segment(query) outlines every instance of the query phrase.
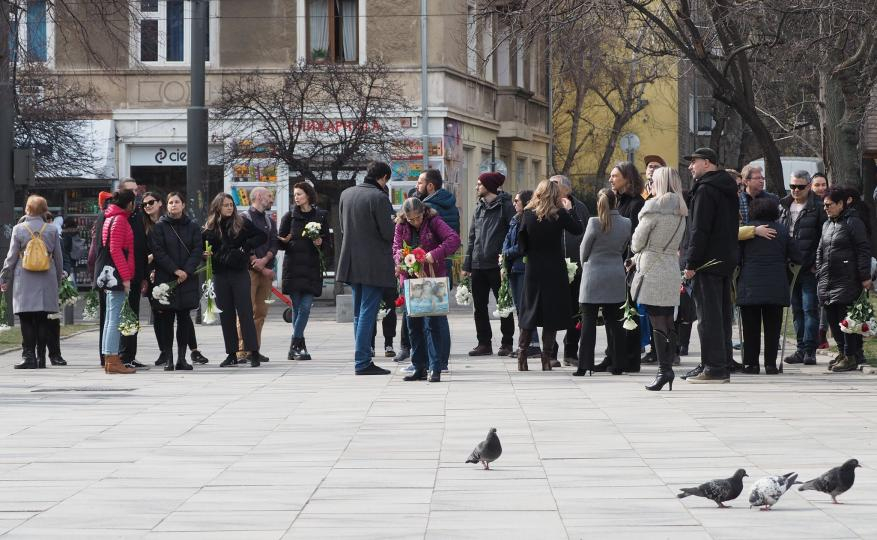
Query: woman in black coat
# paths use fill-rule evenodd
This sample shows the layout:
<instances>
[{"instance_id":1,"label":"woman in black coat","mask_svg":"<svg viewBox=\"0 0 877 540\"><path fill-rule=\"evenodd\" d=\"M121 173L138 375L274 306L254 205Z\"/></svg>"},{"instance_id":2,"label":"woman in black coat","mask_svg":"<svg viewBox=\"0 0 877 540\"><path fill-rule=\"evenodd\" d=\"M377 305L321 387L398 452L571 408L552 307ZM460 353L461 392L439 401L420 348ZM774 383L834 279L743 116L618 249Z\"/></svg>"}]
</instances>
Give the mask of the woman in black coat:
<instances>
[{"instance_id":1,"label":"woman in black coat","mask_svg":"<svg viewBox=\"0 0 877 540\"><path fill-rule=\"evenodd\" d=\"M778 222L780 209L772 198L765 197L752 200L749 211L750 218L749 225L766 225L777 232L772 240L758 236L740 243L740 273L736 287L737 295L736 302L740 309L743 331L743 372L753 374L760 373L759 358L761 350L761 339L762 323L764 328L764 358L765 372L769 375L778 374L776 362L784 308L789 306L790 290L787 272L789 261L800 265L802 257L786 226Z\"/></svg>"},{"instance_id":2,"label":"woman in black coat","mask_svg":"<svg viewBox=\"0 0 877 540\"><path fill-rule=\"evenodd\" d=\"M166 199L167 212L154 226L149 237L155 268L155 278L156 288L166 283L177 282L176 286L170 293L167 304L157 301L152 304L155 309L155 324L158 329L160 350L167 360L164 371L191 370L193 366L186 361L186 352L189 341L189 333L193 328L189 312L198 307L200 299L200 287L196 272L202 259L203 249L200 227L185 214L185 206L182 195L177 192L171 192ZM173 363L173 336L175 318L177 322L177 363Z\"/></svg>"},{"instance_id":3,"label":"woman in black coat","mask_svg":"<svg viewBox=\"0 0 877 540\"><path fill-rule=\"evenodd\" d=\"M259 345L254 321L252 301L250 295L251 284L248 269L249 258L255 248L267 242L266 234L253 224L251 220L245 219L237 212L234 200L228 193L220 193L212 201L209 210L209 215L202 234L203 241L210 243L212 253L213 283L227 357L219 367L237 366L238 336L238 321L247 356L241 359L241 363L248 363L253 367L259 367Z\"/></svg>"},{"instance_id":4,"label":"woman in black coat","mask_svg":"<svg viewBox=\"0 0 877 540\"><path fill-rule=\"evenodd\" d=\"M280 244L285 251L283 266L282 292L290 296L293 306L293 332L288 359L303 360L311 359L306 347L304 333L309 317L314 298L321 296L323 285L323 269L321 265L322 252L329 236L328 213L315 206L317 197L315 190L309 183L301 182L294 185L294 208L283 216L278 233ZM305 228L310 223L316 223L320 225L319 236L313 239L304 236Z\"/></svg>"},{"instance_id":5,"label":"woman in black coat","mask_svg":"<svg viewBox=\"0 0 877 540\"><path fill-rule=\"evenodd\" d=\"M521 252L526 258L523 292L519 312L520 335L519 339L518 370L527 371L527 356L531 334L538 326L543 328L541 361L543 371L551 370L551 354L557 331L566 329L572 315L569 300L569 282L564 255L564 230L576 236L583 234L583 226L572 207L570 200L562 195L558 184L544 179L538 186L522 215L518 241Z\"/></svg>"},{"instance_id":6,"label":"woman in black coat","mask_svg":"<svg viewBox=\"0 0 877 540\"><path fill-rule=\"evenodd\" d=\"M817 251L816 263L817 269L817 294L820 302L824 305L831 332L838 346L839 354L829 365L833 372L851 371L857 369L857 365L864 362L862 335L858 334L847 334L841 331L840 323L846 317L848 309L859 297L864 289L869 291L872 287L871 274L871 253L865 226L857 211L853 207L847 189L832 187L825 195L824 206L828 219L823 226L821 239Z\"/></svg>"}]
</instances>

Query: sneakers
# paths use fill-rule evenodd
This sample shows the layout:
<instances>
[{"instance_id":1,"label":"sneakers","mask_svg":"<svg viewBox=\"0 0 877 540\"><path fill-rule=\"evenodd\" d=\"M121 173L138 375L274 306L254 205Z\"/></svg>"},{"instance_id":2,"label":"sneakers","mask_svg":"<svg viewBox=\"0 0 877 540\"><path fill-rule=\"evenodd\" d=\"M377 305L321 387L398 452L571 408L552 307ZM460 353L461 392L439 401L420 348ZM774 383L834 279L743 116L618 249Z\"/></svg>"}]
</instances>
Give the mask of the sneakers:
<instances>
[{"instance_id":1,"label":"sneakers","mask_svg":"<svg viewBox=\"0 0 877 540\"><path fill-rule=\"evenodd\" d=\"M393 361L398 363L407 360L410 356L410 349L408 348L402 347L396 355L393 360Z\"/></svg>"},{"instance_id":2,"label":"sneakers","mask_svg":"<svg viewBox=\"0 0 877 540\"><path fill-rule=\"evenodd\" d=\"M731 382L728 372L719 372L719 373L707 371L704 371L697 375L692 377L687 377L687 381L691 383L706 384L723 384Z\"/></svg>"},{"instance_id":3,"label":"sneakers","mask_svg":"<svg viewBox=\"0 0 877 540\"><path fill-rule=\"evenodd\" d=\"M493 354L491 345L487 344L480 344L469 351L468 356L488 356Z\"/></svg>"},{"instance_id":4,"label":"sneakers","mask_svg":"<svg viewBox=\"0 0 877 540\"><path fill-rule=\"evenodd\" d=\"M787 364L800 364L804 362L804 355L802 351L797 351L791 355L787 356L783 361Z\"/></svg>"},{"instance_id":5,"label":"sneakers","mask_svg":"<svg viewBox=\"0 0 877 540\"><path fill-rule=\"evenodd\" d=\"M695 377L699 375L703 372L703 364L699 364L694 368L681 377L684 381L685 380L691 377Z\"/></svg>"},{"instance_id":6,"label":"sneakers","mask_svg":"<svg viewBox=\"0 0 877 540\"><path fill-rule=\"evenodd\" d=\"M816 359L815 354L814 352L805 352L803 356L803 364L806 365L816 365L817 363Z\"/></svg>"},{"instance_id":7,"label":"sneakers","mask_svg":"<svg viewBox=\"0 0 877 540\"><path fill-rule=\"evenodd\" d=\"M414 371L410 374L404 377L403 380L408 382L413 381L427 380L427 373L424 369L424 371Z\"/></svg>"},{"instance_id":8,"label":"sneakers","mask_svg":"<svg viewBox=\"0 0 877 540\"><path fill-rule=\"evenodd\" d=\"M227 356L225 360L220 363L220 367L224 368L227 367L237 367L237 357L235 353L232 353Z\"/></svg>"},{"instance_id":9,"label":"sneakers","mask_svg":"<svg viewBox=\"0 0 877 540\"><path fill-rule=\"evenodd\" d=\"M504 344L498 349L497 354L499 356L509 356L513 349L514 348L510 345L506 345Z\"/></svg>"},{"instance_id":10,"label":"sneakers","mask_svg":"<svg viewBox=\"0 0 877 540\"><path fill-rule=\"evenodd\" d=\"M202 365L208 364L209 360L198 350L193 350L190 355L190 358L193 364L197 364Z\"/></svg>"},{"instance_id":11,"label":"sneakers","mask_svg":"<svg viewBox=\"0 0 877 540\"><path fill-rule=\"evenodd\" d=\"M413 363L401 369L402 373L413 373L417 370L416 369Z\"/></svg>"},{"instance_id":12,"label":"sneakers","mask_svg":"<svg viewBox=\"0 0 877 540\"><path fill-rule=\"evenodd\" d=\"M362 375L387 375L391 371L381 368L373 363L370 363L367 367L361 370L356 371L355 373L357 376Z\"/></svg>"},{"instance_id":13,"label":"sneakers","mask_svg":"<svg viewBox=\"0 0 877 540\"><path fill-rule=\"evenodd\" d=\"M396 354L394 350L392 345L386 345L384 349L385 349L385 354L384 352L385 357L390 358L395 358Z\"/></svg>"}]
</instances>

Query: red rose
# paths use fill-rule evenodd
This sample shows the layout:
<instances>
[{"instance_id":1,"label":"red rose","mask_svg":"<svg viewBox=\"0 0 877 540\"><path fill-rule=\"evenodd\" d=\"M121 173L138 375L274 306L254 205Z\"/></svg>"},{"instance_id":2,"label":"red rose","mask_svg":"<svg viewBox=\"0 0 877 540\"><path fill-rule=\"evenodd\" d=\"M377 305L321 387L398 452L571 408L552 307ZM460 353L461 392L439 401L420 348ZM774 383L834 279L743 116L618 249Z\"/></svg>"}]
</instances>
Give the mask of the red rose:
<instances>
[{"instance_id":1,"label":"red rose","mask_svg":"<svg viewBox=\"0 0 877 540\"><path fill-rule=\"evenodd\" d=\"M845 319L841 322L841 326L848 328L849 326L849 324L847 320Z\"/></svg>"},{"instance_id":2,"label":"red rose","mask_svg":"<svg viewBox=\"0 0 877 540\"><path fill-rule=\"evenodd\" d=\"M864 332L868 332L870 329L869 325L867 323L863 323L862 327L862 331Z\"/></svg>"},{"instance_id":3,"label":"red rose","mask_svg":"<svg viewBox=\"0 0 877 540\"><path fill-rule=\"evenodd\" d=\"M582 324L580 320L576 325L575 327L577 331L580 331L582 328Z\"/></svg>"},{"instance_id":4,"label":"red rose","mask_svg":"<svg viewBox=\"0 0 877 540\"><path fill-rule=\"evenodd\" d=\"M425 259L426 253L423 249L418 247L412 250L412 255L413 253L415 257L417 262L423 262Z\"/></svg>"},{"instance_id":5,"label":"red rose","mask_svg":"<svg viewBox=\"0 0 877 540\"><path fill-rule=\"evenodd\" d=\"M402 307L404 304L405 303L404 296L400 295L395 301L395 307Z\"/></svg>"}]
</instances>

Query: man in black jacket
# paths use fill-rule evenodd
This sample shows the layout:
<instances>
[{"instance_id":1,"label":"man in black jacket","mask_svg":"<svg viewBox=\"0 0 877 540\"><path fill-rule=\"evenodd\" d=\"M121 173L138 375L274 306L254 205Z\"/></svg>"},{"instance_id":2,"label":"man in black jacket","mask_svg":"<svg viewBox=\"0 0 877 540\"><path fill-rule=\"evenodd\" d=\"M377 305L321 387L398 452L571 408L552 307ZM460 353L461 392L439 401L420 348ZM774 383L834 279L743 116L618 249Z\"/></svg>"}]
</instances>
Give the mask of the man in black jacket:
<instances>
[{"instance_id":1,"label":"man in black jacket","mask_svg":"<svg viewBox=\"0 0 877 540\"><path fill-rule=\"evenodd\" d=\"M128 298L128 303L134 313L139 314L141 298L146 289L146 271L148 263L148 253L147 240L143 218L143 212L141 208L141 197L137 196L135 200L135 209L128 218L134 237L134 265L135 271L130 292ZM134 368L148 369L148 367L136 360L137 348L137 333L133 335L121 337L119 354L124 364ZM120 190L130 190L137 193L138 183L132 178L124 178L119 185Z\"/></svg>"},{"instance_id":2,"label":"man in black jacket","mask_svg":"<svg viewBox=\"0 0 877 540\"><path fill-rule=\"evenodd\" d=\"M797 345L796 352L784 359L786 363L812 365L816 364L815 351L817 344L819 321L819 310L817 294L817 283L815 262L817 250L826 216L822 206L822 198L811 191L811 178L808 172L801 170L792 174L790 180L791 193L780 201L781 222L789 229L790 234L802 256L802 266L797 278L791 297L791 302Z\"/></svg>"},{"instance_id":3,"label":"man in black jacket","mask_svg":"<svg viewBox=\"0 0 877 540\"><path fill-rule=\"evenodd\" d=\"M717 153L709 148L699 148L691 155L684 158L690 162L689 169L696 181L691 190L689 236L684 278L692 281L693 292L699 323L698 328L701 347L701 372L697 374L698 368L688 375L687 381L697 383L730 383L729 365L733 358L733 351L731 347L731 331L733 312L731 297L731 280L738 260L738 207L737 186L733 177L725 171L717 169Z\"/></svg>"}]
</instances>

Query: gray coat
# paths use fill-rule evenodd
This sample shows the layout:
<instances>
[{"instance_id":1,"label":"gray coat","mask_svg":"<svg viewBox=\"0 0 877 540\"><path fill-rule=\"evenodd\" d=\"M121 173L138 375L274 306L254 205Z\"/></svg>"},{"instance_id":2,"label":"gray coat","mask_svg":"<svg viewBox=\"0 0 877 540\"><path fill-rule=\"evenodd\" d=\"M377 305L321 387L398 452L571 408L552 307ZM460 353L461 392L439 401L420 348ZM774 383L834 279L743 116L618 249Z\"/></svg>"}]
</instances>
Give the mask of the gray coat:
<instances>
[{"instance_id":1,"label":"gray coat","mask_svg":"<svg viewBox=\"0 0 877 540\"><path fill-rule=\"evenodd\" d=\"M393 219L393 208L386 193L377 184L363 183L344 190L341 195L339 205L342 240L337 263L336 280L344 283L365 285L384 288L395 288L395 281L392 248L395 227Z\"/></svg>"},{"instance_id":2,"label":"gray coat","mask_svg":"<svg viewBox=\"0 0 877 540\"><path fill-rule=\"evenodd\" d=\"M13 286L12 293L14 313L42 312L55 313L59 312L58 291L63 269L63 261L59 230L50 223L41 235L54 262L47 271L41 272L28 271L22 268L22 259L27 244L32 236L25 227L24 222L33 231L39 231L45 223L42 218L29 216L12 229L10 247L0 275L0 284L7 284L12 276Z\"/></svg>"},{"instance_id":3,"label":"gray coat","mask_svg":"<svg viewBox=\"0 0 877 540\"><path fill-rule=\"evenodd\" d=\"M679 305L681 277L678 261L678 250L686 229L686 217L678 215L680 196L674 193L668 193L659 198L647 200L639 215L639 224L633 235L631 242L631 249L635 254L636 272L631 284L631 294L636 303L656 306L674 307Z\"/></svg>"},{"instance_id":4,"label":"gray coat","mask_svg":"<svg viewBox=\"0 0 877 540\"><path fill-rule=\"evenodd\" d=\"M598 217L593 217L589 219L580 250L580 259L582 263L582 274L579 298L579 303L598 304L618 304L626 302L626 277L623 258L631 235L631 221L619 214L618 210L611 210L611 229L607 232L603 232Z\"/></svg>"}]
</instances>

